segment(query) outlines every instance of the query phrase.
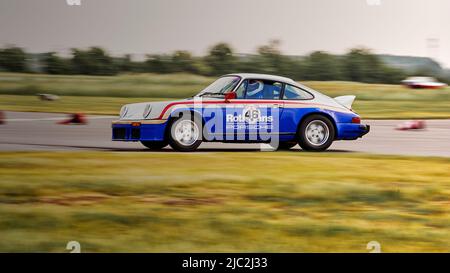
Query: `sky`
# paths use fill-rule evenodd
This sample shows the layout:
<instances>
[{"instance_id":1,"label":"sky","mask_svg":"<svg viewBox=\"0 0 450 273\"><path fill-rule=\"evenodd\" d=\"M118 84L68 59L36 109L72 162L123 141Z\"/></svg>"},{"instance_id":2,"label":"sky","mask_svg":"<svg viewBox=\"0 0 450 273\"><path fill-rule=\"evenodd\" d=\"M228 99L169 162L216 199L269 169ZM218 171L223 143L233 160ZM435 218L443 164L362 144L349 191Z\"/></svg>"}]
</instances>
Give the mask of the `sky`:
<instances>
[{"instance_id":1,"label":"sky","mask_svg":"<svg viewBox=\"0 0 450 273\"><path fill-rule=\"evenodd\" d=\"M450 0L444 0L80 0L81 5L68 5L67 1L71 2L76 0L0 0L0 47L13 44L22 47L31 52L43 52L54 51L66 53L72 48L77 47L102 46L114 55L130 53L140 56L156 53L169 53L175 50L189 50L195 55L204 55L210 46L219 42L229 42L237 53L253 53L258 46L265 44L272 39L280 40L282 53L290 55L303 55L319 49L340 55L353 47L361 46L372 49L374 53L432 57L445 67L450 68Z\"/></svg>"}]
</instances>

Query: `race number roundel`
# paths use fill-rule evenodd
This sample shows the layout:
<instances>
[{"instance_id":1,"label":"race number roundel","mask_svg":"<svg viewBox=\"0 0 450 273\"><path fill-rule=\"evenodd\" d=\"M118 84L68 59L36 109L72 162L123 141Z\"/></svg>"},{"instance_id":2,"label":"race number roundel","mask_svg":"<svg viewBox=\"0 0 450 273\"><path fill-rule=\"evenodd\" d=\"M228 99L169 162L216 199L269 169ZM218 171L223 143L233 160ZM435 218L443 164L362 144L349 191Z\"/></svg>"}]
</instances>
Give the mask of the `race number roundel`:
<instances>
[{"instance_id":1,"label":"race number roundel","mask_svg":"<svg viewBox=\"0 0 450 273\"><path fill-rule=\"evenodd\" d=\"M254 106L252 105L248 105L250 106L246 106L243 110L243 114L245 122L248 122L249 124L253 124L259 121L261 114L260 110Z\"/></svg>"}]
</instances>

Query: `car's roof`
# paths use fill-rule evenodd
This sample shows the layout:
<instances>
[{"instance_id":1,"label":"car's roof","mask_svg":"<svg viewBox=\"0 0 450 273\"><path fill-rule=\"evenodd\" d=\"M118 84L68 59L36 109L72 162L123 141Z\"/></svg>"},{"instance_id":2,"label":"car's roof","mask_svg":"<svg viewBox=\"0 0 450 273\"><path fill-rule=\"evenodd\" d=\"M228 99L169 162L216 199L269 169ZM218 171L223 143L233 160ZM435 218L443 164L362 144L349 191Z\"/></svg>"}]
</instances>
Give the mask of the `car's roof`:
<instances>
[{"instance_id":1,"label":"car's roof","mask_svg":"<svg viewBox=\"0 0 450 273\"><path fill-rule=\"evenodd\" d=\"M295 83L292 79L285 77L273 75L266 74L252 73L232 73L225 76L239 76L243 78L244 79L248 78L255 79L267 80L284 82L287 83Z\"/></svg>"}]
</instances>

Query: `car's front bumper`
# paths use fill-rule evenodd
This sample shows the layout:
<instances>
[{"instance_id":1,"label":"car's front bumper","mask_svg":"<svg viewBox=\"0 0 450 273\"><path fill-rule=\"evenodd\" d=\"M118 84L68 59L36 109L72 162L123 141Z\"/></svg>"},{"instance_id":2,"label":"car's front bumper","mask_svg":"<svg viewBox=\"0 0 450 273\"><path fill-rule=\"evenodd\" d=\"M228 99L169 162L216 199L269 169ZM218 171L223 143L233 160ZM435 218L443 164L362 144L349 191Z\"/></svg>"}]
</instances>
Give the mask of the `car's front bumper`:
<instances>
[{"instance_id":1,"label":"car's front bumper","mask_svg":"<svg viewBox=\"0 0 450 273\"><path fill-rule=\"evenodd\" d=\"M361 137L369 133L370 129L370 125L361 124L353 123L338 123L337 126L337 139L340 140L353 140Z\"/></svg>"},{"instance_id":2,"label":"car's front bumper","mask_svg":"<svg viewBox=\"0 0 450 273\"><path fill-rule=\"evenodd\" d=\"M112 121L112 141L160 141L164 140L165 131L167 123L166 120L121 120L117 121Z\"/></svg>"}]
</instances>

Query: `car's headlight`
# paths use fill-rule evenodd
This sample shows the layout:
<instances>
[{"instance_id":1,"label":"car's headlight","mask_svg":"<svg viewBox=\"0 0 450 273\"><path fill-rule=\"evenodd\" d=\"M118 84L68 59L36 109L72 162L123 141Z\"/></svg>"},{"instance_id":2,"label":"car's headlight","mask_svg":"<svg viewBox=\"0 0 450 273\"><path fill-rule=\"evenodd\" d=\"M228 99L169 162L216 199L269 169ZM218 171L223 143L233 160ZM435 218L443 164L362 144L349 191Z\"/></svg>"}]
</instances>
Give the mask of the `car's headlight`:
<instances>
[{"instance_id":1,"label":"car's headlight","mask_svg":"<svg viewBox=\"0 0 450 273\"><path fill-rule=\"evenodd\" d=\"M143 118L147 118L149 115L152 109L152 106L149 104L147 104L144 110L143 114Z\"/></svg>"},{"instance_id":2,"label":"car's headlight","mask_svg":"<svg viewBox=\"0 0 450 273\"><path fill-rule=\"evenodd\" d=\"M128 107L127 106L123 106L120 111L120 118L124 118L128 111Z\"/></svg>"}]
</instances>

